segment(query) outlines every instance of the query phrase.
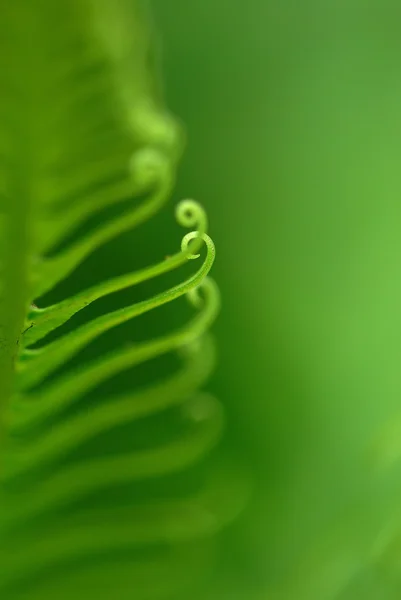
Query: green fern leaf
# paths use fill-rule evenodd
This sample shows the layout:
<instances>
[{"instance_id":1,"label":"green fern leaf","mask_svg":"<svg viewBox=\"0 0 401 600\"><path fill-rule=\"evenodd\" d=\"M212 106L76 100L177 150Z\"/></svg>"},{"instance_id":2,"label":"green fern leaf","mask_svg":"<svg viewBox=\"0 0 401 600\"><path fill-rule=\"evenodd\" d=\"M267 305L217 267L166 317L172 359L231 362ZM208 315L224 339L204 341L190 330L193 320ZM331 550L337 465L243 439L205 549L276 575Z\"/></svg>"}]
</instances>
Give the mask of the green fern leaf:
<instances>
[{"instance_id":1,"label":"green fern leaf","mask_svg":"<svg viewBox=\"0 0 401 600\"><path fill-rule=\"evenodd\" d=\"M191 199L179 203L176 215L179 224L191 230L184 237L179 252L157 263L83 287L48 304L52 290L69 289L65 282L88 256L121 234L136 228L158 212L170 197L183 140L178 127L162 106L148 61L151 39L142 4L126 0L1 0L0 51L2 93L0 97L1 267L0 299L1 547L0 590L5 598L172 598L196 583L212 561L213 536L236 516L244 501L246 486L224 466L204 459L218 443L224 427L223 408L215 398L198 391L214 368L214 345L207 333L219 309L219 291L208 275L216 254L203 209ZM124 346L108 344L108 350L86 360L82 353L111 330L184 296L188 299L195 316L175 330ZM194 258L202 262L198 270L183 281L145 299L91 318L84 312L91 303L170 273ZM102 386L129 370L170 355L176 356L180 367L161 378L155 369L146 385L134 384L124 391L101 392ZM128 431L129 443L107 444L108 435L118 436L120 431ZM80 310L85 317L77 324L75 320ZM181 485L188 478L197 485Z\"/></svg>"}]
</instances>

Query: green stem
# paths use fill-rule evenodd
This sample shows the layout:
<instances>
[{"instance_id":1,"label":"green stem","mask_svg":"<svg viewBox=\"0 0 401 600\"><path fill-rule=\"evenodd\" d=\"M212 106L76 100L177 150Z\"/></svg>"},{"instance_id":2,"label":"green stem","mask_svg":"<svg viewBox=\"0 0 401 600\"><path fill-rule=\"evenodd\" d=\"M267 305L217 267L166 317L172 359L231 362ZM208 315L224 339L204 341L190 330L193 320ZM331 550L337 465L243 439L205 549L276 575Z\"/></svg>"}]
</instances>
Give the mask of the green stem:
<instances>
[{"instance_id":1,"label":"green stem","mask_svg":"<svg viewBox=\"0 0 401 600\"><path fill-rule=\"evenodd\" d=\"M19 339L22 329L26 314L28 290L27 277L28 237L27 233L28 221L28 195L24 189L25 185L23 179L10 175L7 184L7 194L13 201L7 202L3 243L3 263L2 294L0 306L0 434L3 438L3 416L12 391L12 384Z\"/></svg>"}]
</instances>

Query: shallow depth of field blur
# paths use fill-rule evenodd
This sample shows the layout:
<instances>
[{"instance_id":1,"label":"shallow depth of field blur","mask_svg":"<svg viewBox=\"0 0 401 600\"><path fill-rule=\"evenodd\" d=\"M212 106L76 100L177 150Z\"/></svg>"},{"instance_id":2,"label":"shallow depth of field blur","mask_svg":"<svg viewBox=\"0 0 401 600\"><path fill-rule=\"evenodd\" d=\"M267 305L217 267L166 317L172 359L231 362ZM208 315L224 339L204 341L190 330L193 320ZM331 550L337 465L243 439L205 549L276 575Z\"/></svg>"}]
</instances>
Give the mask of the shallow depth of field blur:
<instances>
[{"instance_id":1,"label":"shallow depth of field blur","mask_svg":"<svg viewBox=\"0 0 401 600\"><path fill-rule=\"evenodd\" d=\"M394 536L400 527L401 502L399 458L401 430L401 7L389 0L364 3L356 1L330 3L311 0L290 3L279 0L219 1L153 0L155 19L162 38L163 76L168 105L184 122L189 137L175 196L191 195L206 205L219 255L214 274L222 289L224 307L216 328L221 359L212 386L229 410L232 447L252 465L255 483L254 500L243 518L227 536L227 560L231 562L231 588L226 598L248 598L253 590L258 597L294 599L386 599L400 596L400 546L383 550L389 528Z\"/></svg>"},{"instance_id":2,"label":"shallow depth of field blur","mask_svg":"<svg viewBox=\"0 0 401 600\"><path fill-rule=\"evenodd\" d=\"M87 285L155 263L179 248L182 232L174 220L174 206L182 198L194 198L205 206L218 255L212 273L222 292L222 309L213 331L218 347L218 365L205 390L220 399L228 418L223 440L210 461L228 457L232 468L249 475L251 494L244 512L218 536L217 566L206 584L194 591L193 600L396 600L401 598L401 5L391 0L289 0L150 0L152 22L156 35L155 59L167 107L185 130L186 141L175 190L167 206L137 230L127 232L93 253L57 290L57 301ZM123 325L95 343L83 358L105 352L110 341L115 345L151 339L185 321L186 303L174 303ZM141 301L161 285L153 279L137 290L124 290L118 300ZM151 445L152 437L170 426L158 413L156 427L140 430L140 443ZM95 316L113 308L113 298L106 298L88 312ZM143 378L154 383L158 375L146 364ZM163 488L164 499L180 493L180 478L175 489ZM121 377L121 387L132 385L129 371ZM126 430L129 443L139 430ZM117 433L110 436L115 447L121 443ZM170 272L162 282L178 281Z\"/></svg>"}]
</instances>

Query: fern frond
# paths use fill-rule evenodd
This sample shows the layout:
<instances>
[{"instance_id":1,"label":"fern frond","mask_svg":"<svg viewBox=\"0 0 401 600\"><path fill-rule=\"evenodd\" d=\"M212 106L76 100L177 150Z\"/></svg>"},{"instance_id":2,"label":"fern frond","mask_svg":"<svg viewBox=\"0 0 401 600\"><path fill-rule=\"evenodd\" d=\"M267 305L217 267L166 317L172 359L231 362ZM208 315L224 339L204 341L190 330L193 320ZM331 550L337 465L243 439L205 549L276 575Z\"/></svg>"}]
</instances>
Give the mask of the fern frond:
<instances>
[{"instance_id":1,"label":"fern frond","mask_svg":"<svg viewBox=\"0 0 401 600\"><path fill-rule=\"evenodd\" d=\"M220 308L218 286L208 277L216 255L205 212L194 200L179 202L176 213L177 223L191 230L183 237L180 251L151 265L92 284L47 304L50 290L58 289L90 255L115 238L147 221L168 201L174 185L176 166L182 143L180 131L157 98L146 62L150 41L137 2L95 0L17 0L5 3L0 22L0 70L4 92L0 97L0 178L2 198L0 228L2 239L0 338L1 448L0 532L2 537L0 589L6 598L54 598L88 597L109 598L120 581L118 598L150 599L168 597L192 583L209 560L213 536L237 515L246 498L246 486L226 465L216 467L210 457L224 430L224 409L217 399L198 390L207 380L216 362L213 342L207 333ZM195 314L185 325L139 342L100 348L97 356L82 360L82 353L111 330L185 296ZM196 272L169 288L140 301L85 319L89 304L177 270L194 259L201 263ZM146 385L135 383L123 392L107 391L107 384L123 374L173 355L181 366L167 376L159 379L156 368ZM184 481L191 470L200 470L196 486L170 485L177 477ZM74 325L74 317L82 311L81 325ZM159 574L165 581L152 581Z\"/></svg>"}]
</instances>

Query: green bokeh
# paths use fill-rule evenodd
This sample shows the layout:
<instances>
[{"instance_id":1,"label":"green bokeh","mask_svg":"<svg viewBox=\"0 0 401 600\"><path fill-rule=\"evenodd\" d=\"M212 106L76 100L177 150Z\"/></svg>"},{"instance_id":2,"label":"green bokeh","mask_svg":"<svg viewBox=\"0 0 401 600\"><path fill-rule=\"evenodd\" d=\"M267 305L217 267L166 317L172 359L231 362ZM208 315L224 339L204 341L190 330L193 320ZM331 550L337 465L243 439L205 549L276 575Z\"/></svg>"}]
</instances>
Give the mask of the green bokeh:
<instances>
[{"instance_id":1,"label":"green bokeh","mask_svg":"<svg viewBox=\"0 0 401 600\"><path fill-rule=\"evenodd\" d=\"M397 502L396 492L386 492L386 471L379 478L370 459L374 442L383 425L400 411L401 284L400 123L400 8L391 2L288 2L277 0L206 0L199 2L153 0L153 8L163 41L164 80L169 107L184 121L189 138L180 173L177 197L191 195L206 205L219 255L214 273L222 289L224 308L216 329L220 347L220 365L213 386L227 406L231 421L231 445L249 460L255 473L256 492L252 506L235 531L236 547L226 544L237 574L263 590L276 588L275 580L290 580L298 558L312 551L321 557L295 586L282 593L285 598L329 599L330 579L353 582L342 597L391 598L387 577L378 577L375 585L366 583L373 577L362 549L372 546L386 522L387 502ZM323 576L326 563L338 561L345 564ZM337 543L332 540L339 523L347 523ZM315 548L328 544L327 561ZM329 592L315 581L324 578Z\"/></svg>"}]
</instances>

